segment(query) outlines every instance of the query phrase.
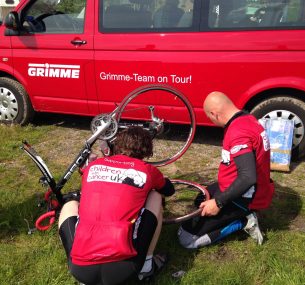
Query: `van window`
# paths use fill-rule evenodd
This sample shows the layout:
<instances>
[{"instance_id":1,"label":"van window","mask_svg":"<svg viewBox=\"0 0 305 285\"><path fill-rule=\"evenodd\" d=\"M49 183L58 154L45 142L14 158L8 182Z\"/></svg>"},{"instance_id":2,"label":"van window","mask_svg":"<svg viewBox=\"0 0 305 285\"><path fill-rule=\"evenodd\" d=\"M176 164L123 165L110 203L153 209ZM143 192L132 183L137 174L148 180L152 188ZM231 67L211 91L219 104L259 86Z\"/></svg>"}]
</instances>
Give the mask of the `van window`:
<instances>
[{"instance_id":1,"label":"van window","mask_svg":"<svg viewBox=\"0 0 305 285\"><path fill-rule=\"evenodd\" d=\"M196 22L194 14L194 0L132 0L104 1L100 0L100 31L118 31L122 32L127 31L139 31L143 30L152 32L162 30L192 30L196 26Z\"/></svg>"},{"instance_id":2,"label":"van window","mask_svg":"<svg viewBox=\"0 0 305 285\"><path fill-rule=\"evenodd\" d=\"M24 29L31 33L65 34L70 33L82 33L84 29L84 20L85 12L86 0L37 0L31 5L24 9L21 16L21 22Z\"/></svg>"},{"instance_id":3,"label":"van window","mask_svg":"<svg viewBox=\"0 0 305 285\"><path fill-rule=\"evenodd\" d=\"M210 29L239 29L248 28L257 30L270 28L275 29L299 27L305 27L304 6L304 0L209 0L208 27Z\"/></svg>"}]
</instances>

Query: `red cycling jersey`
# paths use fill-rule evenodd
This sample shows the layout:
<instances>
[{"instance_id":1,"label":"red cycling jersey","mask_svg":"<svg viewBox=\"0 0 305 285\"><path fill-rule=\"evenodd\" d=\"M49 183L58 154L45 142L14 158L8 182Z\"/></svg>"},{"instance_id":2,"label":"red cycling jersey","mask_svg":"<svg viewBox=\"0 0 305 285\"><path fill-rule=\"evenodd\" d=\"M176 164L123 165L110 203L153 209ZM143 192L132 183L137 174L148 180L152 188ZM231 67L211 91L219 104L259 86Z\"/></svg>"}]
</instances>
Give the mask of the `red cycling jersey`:
<instances>
[{"instance_id":1,"label":"red cycling jersey","mask_svg":"<svg viewBox=\"0 0 305 285\"><path fill-rule=\"evenodd\" d=\"M270 179L270 147L268 138L264 129L254 116L250 115L241 115L233 119L225 130L225 134L223 142L222 157L222 161L219 168L218 179L220 190L225 191L232 183L236 179L238 174L236 165L233 158L249 152L254 152L256 160L256 171L257 181L256 186L252 186L242 197L249 198L254 197L249 206L250 209L260 209L267 208L271 202L274 190L274 186Z\"/></svg>"},{"instance_id":2,"label":"red cycling jersey","mask_svg":"<svg viewBox=\"0 0 305 285\"><path fill-rule=\"evenodd\" d=\"M79 212L79 223L77 227L71 254L73 264L84 265L96 264L119 261L129 258L137 254L132 245L132 232L133 224L137 218L141 209L144 205L149 192L153 189L161 189L165 184L165 179L162 173L155 167L141 160L122 155L116 155L111 157L101 158L90 163L84 171L82 181L82 188Z\"/></svg>"}]
</instances>

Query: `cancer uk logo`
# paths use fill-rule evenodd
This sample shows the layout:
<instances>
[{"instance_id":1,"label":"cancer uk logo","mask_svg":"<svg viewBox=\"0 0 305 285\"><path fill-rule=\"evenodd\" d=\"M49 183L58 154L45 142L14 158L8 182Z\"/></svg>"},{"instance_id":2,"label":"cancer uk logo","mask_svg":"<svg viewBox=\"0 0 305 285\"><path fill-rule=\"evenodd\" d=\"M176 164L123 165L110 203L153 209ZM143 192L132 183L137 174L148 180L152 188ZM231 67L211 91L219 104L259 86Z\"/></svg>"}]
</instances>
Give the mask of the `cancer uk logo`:
<instances>
[{"instance_id":1,"label":"cancer uk logo","mask_svg":"<svg viewBox=\"0 0 305 285\"><path fill-rule=\"evenodd\" d=\"M87 182L106 182L126 184L132 186L139 188L143 188L146 182L147 178L146 173L130 168L126 169L101 165L94 165L90 167L88 174Z\"/></svg>"}]
</instances>

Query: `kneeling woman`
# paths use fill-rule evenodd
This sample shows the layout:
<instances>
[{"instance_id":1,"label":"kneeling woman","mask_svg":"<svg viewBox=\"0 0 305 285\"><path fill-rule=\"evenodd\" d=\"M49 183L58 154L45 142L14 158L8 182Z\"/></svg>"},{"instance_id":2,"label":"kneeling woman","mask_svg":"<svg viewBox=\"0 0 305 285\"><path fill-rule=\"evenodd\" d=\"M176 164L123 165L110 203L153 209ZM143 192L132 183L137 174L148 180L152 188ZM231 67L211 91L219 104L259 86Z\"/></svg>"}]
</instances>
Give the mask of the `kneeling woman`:
<instances>
[{"instance_id":1,"label":"kneeling woman","mask_svg":"<svg viewBox=\"0 0 305 285\"><path fill-rule=\"evenodd\" d=\"M59 233L67 255L70 272L77 280L87 285L92 284L121 284L136 274L141 279L148 279L165 264L165 256L152 254L158 240L162 224L162 195L168 196L174 194L174 188L170 181L155 167L142 160L153 155L152 141L148 132L139 127L131 127L119 133L115 141L112 156L97 159L89 164L84 171L82 179L81 196L80 203L76 201L70 201L64 204L59 217Z\"/></svg>"}]
</instances>

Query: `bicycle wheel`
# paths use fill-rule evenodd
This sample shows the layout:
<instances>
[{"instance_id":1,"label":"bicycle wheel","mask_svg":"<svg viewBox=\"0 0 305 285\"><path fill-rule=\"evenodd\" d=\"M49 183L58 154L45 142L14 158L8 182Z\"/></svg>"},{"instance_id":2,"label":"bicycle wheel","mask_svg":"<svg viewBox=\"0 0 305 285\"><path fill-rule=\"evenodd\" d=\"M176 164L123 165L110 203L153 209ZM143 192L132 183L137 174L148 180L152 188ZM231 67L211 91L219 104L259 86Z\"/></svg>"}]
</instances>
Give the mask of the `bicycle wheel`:
<instances>
[{"instance_id":1,"label":"bicycle wheel","mask_svg":"<svg viewBox=\"0 0 305 285\"><path fill-rule=\"evenodd\" d=\"M171 87L162 85L149 85L135 90L126 96L118 107L116 114L116 118L119 124L119 130L132 125L139 125L148 130L152 133L154 148L154 155L146 161L156 166L162 166L173 162L183 155L191 144L195 133L196 124L194 111L189 101L182 93Z\"/></svg>"},{"instance_id":2,"label":"bicycle wheel","mask_svg":"<svg viewBox=\"0 0 305 285\"><path fill-rule=\"evenodd\" d=\"M201 214L202 210L197 208L194 204L195 199L200 192L204 196L202 197L203 201L209 200L210 198L209 192L207 191L205 187L197 183L177 179L171 180L174 185L176 191L174 195L165 198L165 202L163 224L169 224L180 223L192 218Z\"/></svg>"}]
</instances>

